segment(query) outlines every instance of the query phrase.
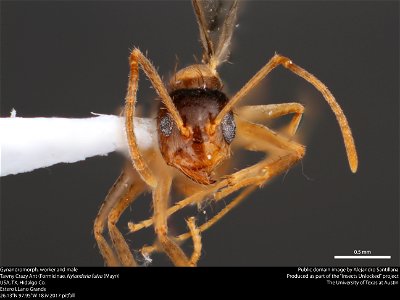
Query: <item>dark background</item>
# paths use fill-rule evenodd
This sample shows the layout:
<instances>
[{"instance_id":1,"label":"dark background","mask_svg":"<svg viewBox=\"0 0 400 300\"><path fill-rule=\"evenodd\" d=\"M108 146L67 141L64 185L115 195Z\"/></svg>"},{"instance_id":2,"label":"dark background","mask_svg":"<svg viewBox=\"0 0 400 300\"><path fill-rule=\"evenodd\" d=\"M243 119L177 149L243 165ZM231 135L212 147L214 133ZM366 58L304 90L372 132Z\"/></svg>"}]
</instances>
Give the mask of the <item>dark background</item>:
<instances>
[{"instance_id":1,"label":"dark background","mask_svg":"<svg viewBox=\"0 0 400 300\"><path fill-rule=\"evenodd\" d=\"M203 253L200 266L392 265L399 265L398 123L399 43L399 2L250 1L243 4L234 38L232 64L225 64L220 70L228 95L233 95L277 50L313 73L326 83L338 100L349 120L359 152L359 172L353 175L349 169L338 125L323 98L309 85L280 67L264 81L255 96L257 103L277 103L297 101L305 104L307 109L299 133L308 147L303 162L250 197L215 226L203 234ZM79 2L11 2L1 1L1 117L8 116L11 109L16 108L18 116L31 117L41 116L88 117L93 112L108 114L116 113L123 103L127 84L129 50L136 46L145 51L164 77L169 77L174 67L176 54L182 65L193 63L193 54L200 56L197 28L190 3L185 1ZM92 235L92 224L102 200L119 173L123 159L117 153L105 157L96 157L74 164L62 164L28 173L1 178L1 265L63 265L102 266L103 262ZM125 234L127 220L141 220L149 215L150 205L147 195L147 202L141 200L128 211L118 225ZM392 255L392 260L334 261L333 255L352 255L354 250L369 250L374 255ZM149 105L153 96L148 81L141 80L140 103ZM128 237L133 249L138 249L143 243L139 234ZM168 264L161 256L155 256L155 265Z\"/></svg>"}]
</instances>

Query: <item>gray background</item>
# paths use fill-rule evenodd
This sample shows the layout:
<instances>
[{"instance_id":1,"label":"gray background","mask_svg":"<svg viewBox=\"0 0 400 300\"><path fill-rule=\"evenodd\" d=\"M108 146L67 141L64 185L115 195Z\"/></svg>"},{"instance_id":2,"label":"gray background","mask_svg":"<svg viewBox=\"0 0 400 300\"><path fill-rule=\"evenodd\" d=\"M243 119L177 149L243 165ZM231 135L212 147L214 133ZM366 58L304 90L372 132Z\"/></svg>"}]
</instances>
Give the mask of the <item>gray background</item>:
<instances>
[{"instance_id":1,"label":"gray background","mask_svg":"<svg viewBox=\"0 0 400 300\"><path fill-rule=\"evenodd\" d=\"M307 154L303 161L304 177L301 164L255 193L214 227L203 234L203 253L200 266L380 265L399 265L398 127L399 2L303 2L250 1L243 5L234 38L232 64L226 64L220 70L228 95L233 95L276 51L288 56L325 82L337 98L348 118L358 147L360 163L358 173L354 175L349 170L339 129L335 119L321 96L313 88L285 70L278 69L265 80L253 98L259 103L275 103L298 101L305 104L307 110L300 130L302 141L308 145ZM185 1L81 2L1 2L1 116L6 117L14 106L19 116L89 117L91 112L114 114L123 103L127 83L129 50L136 46L148 51L148 55L166 78L170 75L178 55L182 66L193 63L192 54L200 55L197 29L190 3ZM25 174L1 178L1 265L66 265L103 266L92 232L92 224L102 200L119 173L123 159L117 154L68 165L59 165ZM148 195L124 215L118 227L125 233L127 220L141 220L150 214ZM372 255L391 255L393 260L333 261L333 255L351 255L356 249L372 251ZM154 97L147 81L141 80L140 103L149 105ZM144 243L145 235L128 236L134 250ZM169 264L162 256L155 256L155 265Z\"/></svg>"}]
</instances>

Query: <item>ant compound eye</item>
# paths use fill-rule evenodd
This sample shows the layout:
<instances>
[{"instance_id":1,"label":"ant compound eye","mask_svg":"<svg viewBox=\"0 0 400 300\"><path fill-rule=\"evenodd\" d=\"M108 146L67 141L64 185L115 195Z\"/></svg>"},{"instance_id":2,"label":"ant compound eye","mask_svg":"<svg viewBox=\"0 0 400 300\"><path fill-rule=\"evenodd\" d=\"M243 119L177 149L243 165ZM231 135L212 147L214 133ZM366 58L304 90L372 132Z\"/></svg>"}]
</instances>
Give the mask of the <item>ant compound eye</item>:
<instances>
[{"instance_id":1,"label":"ant compound eye","mask_svg":"<svg viewBox=\"0 0 400 300\"><path fill-rule=\"evenodd\" d=\"M221 123L222 128L222 132L225 140L228 144L231 144L236 134L236 125L234 119L233 113L231 112L229 112L229 113L225 115Z\"/></svg>"},{"instance_id":2,"label":"ant compound eye","mask_svg":"<svg viewBox=\"0 0 400 300\"><path fill-rule=\"evenodd\" d=\"M171 135L173 126L173 122L169 114L167 114L161 118L159 126L160 126L160 131L161 131L163 135L167 137Z\"/></svg>"}]
</instances>

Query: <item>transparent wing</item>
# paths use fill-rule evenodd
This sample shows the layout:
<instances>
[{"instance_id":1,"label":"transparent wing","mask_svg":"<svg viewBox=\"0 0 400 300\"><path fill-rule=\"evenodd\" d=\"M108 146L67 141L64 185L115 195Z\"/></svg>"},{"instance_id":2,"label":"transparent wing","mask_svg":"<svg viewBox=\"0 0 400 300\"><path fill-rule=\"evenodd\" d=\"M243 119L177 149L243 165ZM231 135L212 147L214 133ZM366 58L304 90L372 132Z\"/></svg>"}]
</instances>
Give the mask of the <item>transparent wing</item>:
<instances>
[{"instance_id":1,"label":"transparent wing","mask_svg":"<svg viewBox=\"0 0 400 300\"><path fill-rule=\"evenodd\" d=\"M231 43L232 34L236 24L237 11L238 7L238 0L233 1L211 0L192 0L194 10L199 27L200 35L200 39L203 49L203 63L209 64L214 69L220 64L228 59L229 53L229 47Z\"/></svg>"}]
</instances>

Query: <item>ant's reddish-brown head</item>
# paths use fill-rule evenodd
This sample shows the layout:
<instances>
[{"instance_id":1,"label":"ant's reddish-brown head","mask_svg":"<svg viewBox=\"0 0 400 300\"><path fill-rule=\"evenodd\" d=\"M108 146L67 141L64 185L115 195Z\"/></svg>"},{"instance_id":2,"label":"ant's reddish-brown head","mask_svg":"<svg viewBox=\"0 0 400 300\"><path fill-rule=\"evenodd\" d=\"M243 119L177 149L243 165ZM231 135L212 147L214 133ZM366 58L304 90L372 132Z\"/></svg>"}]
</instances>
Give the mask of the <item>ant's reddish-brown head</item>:
<instances>
[{"instance_id":1,"label":"ant's reddish-brown head","mask_svg":"<svg viewBox=\"0 0 400 300\"><path fill-rule=\"evenodd\" d=\"M160 149L166 163L178 169L195 182L207 185L215 182L212 176L215 169L221 162L230 156L230 145L235 136L236 128L234 117L232 112L227 113L220 124L215 126L214 121L216 117L228 101L224 93L220 91L221 85L218 77L202 71L201 66L191 66L178 72L173 78L170 85L170 96L183 122L184 127L188 129L188 134L184 135L175 124L172 116L164 105L160 107L157 120L159 143Z\"/></svg>"}]
</instances>

